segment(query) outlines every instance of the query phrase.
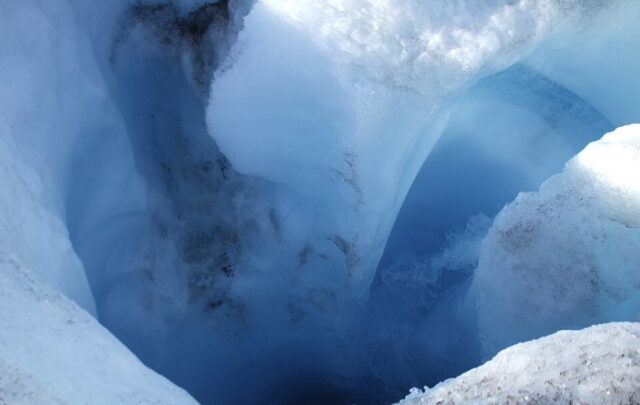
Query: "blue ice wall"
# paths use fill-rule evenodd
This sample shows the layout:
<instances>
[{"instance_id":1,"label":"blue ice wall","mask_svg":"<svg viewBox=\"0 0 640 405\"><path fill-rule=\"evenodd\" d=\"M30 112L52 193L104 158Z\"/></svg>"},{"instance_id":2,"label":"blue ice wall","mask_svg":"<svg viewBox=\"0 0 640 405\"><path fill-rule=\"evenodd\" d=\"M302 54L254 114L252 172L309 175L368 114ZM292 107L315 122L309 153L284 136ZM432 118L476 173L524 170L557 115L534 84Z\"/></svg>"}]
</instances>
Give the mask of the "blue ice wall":
<instances>
[{"instance_id":1,"label":"blue ice wall","mask_svg":"<svg viewBox=\"0 0 640 405\"><path fill-rule=\"evenodd\" d=\"M433 61L393 67L394 48L389 45L386 62L353 51L367 43L351 37L343 49L316 34L335 22L299 14L285 3L262 2L249 14L234 46L235 29L227 9L214 7L205 12L210 28L199 29L196 16L172 7L131 7L118 24L120 35L109 49L103 65L111 93L124 118L137 167L148 190L147 204L137 222L111 222L112 232L95 233L95 243L73 231L74 242L90 276L101 320L148 364L186 388L203 403L385 403L402 395L408 386L432 384L465 371L483 361L469 282L477 265L481 243L498 211L520 191L534 190L585 145L620 123L590 92L556 72L567 70L557 48L527 34L498 51L482 48L491 37L479 32L477 45L460 42L446 68ZM558 71L545 63L554 51ZM396 31L399 19L384 29ZM547 29L541 16L537 27ZM360 16L348 23L360 25Z\"/></svg>"},{"instance_id":2,"label":"blue ice wall","mask_svg":"<svg viewBox=\"0 0 640 405\"><path fill-rule=\"evenodd\" d=\"M408 387L435 383L482 362L474 272L493 217L521 191L534 190L588 143L614 127L640 120L639 36L635 34L640 9L633 1L526 1L452 2L445 0L406 3L275 0L248 1L123 1L109 3L30 0L2 5L0 99L7 108L0 111L1 198L0 251L17 256L43 278L89 310L148 365L187 389L202 403L385 403L402 396Z\"/></svg>"}]
</instances>

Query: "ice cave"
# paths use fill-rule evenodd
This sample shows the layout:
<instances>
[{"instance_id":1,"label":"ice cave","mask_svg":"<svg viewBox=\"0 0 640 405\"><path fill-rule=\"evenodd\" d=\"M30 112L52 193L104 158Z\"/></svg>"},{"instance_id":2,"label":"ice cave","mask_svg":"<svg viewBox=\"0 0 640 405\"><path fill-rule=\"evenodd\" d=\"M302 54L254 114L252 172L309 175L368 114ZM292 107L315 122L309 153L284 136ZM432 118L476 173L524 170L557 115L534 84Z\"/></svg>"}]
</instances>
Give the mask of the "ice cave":
<instances>
[{"instance_id":1,"label":"ice cave","mask_svg":"<svg viewBox=\"0 0 640 405\"><path fill-rule=\"evenodd\" d=\"M0 404L283 404L640 404L640 0L1 0L0 5Z\"/></svg>"}]
</instances>

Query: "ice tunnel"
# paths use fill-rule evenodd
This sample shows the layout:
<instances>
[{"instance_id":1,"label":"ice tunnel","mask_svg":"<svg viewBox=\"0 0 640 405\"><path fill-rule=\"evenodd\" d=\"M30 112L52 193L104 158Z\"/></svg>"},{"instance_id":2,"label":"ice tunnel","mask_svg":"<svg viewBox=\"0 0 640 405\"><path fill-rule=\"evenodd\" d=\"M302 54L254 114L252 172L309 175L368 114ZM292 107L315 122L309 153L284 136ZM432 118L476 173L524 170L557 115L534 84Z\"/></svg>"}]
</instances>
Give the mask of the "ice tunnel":
<instances>
[{"instance_id":1,"label":"ice tunnel","mask_svg":"<svg viewBox=\"0 0 640 405\"><path fill-rule=\"evenodd\" d=\"M24 339L26 351L0 347L0 375L30 375L42 386L39 401L61 398L74 404L103 391L106 403L125 403L136 396L180 403L227 404L379 404L399 401L409 388L435 384L476 367L507 346L564 329L633 319L640 310L633 273L633 262L616 273L612 256L632 256L638 240L633 177L620 174L635 168L625 148L612 141L615 128L640 121L640 32L640 3L633 1L578 0L429 2L265 0L121 0L108 3L30 0L0 4L0 163L0 321L12 326L0 332L0 342ZM65 378L50 363L77 370L73 385L100 371L109 378L65 391ZM73 341L73 350L50 354L40 340ZM629 180L603 193L590 190L604 176ZM620 157L620 167L583 166L610 153ZM144 394L135 390L137 380L146 383ZM118 378L117 363L129 373ZM592 239L608 241L593 248Z\"/></svg>"}]
</instances>

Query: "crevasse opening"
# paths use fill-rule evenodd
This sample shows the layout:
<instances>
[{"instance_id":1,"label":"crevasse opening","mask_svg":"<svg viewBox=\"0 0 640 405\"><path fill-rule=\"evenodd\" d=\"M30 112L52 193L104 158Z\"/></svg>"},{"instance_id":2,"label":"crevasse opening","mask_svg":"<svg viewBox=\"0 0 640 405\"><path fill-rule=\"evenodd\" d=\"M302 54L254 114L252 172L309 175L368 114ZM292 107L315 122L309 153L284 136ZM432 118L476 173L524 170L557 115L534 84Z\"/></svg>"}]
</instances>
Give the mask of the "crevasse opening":
<instances>
[{"instance_id":1,"label":"crevasse opening","mask_svg":"<svg viewBox=\"0 0 640 405\"><path fill-rule=\"evenodd\" d=\"M109 5L31 2L0 5L9 21L0 27L0 56L8 61L0 70L14 82L0 81L0 101L11 107L0 113L0 153L4 211L0 251L88 310L147 365L183 388L201 403L388 403L401 398L410 386L432 385L478 365L505 346L561 329L629 318L637 305L632 291L612 298L596 292L587 299L604 303L586 318L537 317L530 327L517 322L522 313L498 310L505 290L531 291L532 302L516 302L523 312L544 301L544 274L530 285L495 263L515 257L499 236L529 222L531 205L569 211L575 205L554 205L546 190L562 190L565 183L517 198L519 191L535 191L589 143L616 127L640 120L639 41L636 25L640 7L624 2L574 1L493 1L480 6L467 1L450 8L447 1L414 3L269 0L249 1L119 1ZM51 109L38 120L23 119L34 105ZM586 300L580 293L566 295L566 314L575 315L575 299ZM571 162L566 185L582 169ZM619 280L604 280L599 286L621 286ZM578 255L587 267L600 262Z\"/></svg>"},{"instance_id":2,"label":"crevasse opening","mask_svg":"<svg viewBox=\"0 0 640 405\"><path fill-rule=\"evenodd\" d=\"M283 194L278 184L288 177L287 167L300 167L301 163L286 163L266 177L273 185L238 175L210 139L204 126L203 87L197 83L198 75L184 67L185 49L190 52L191 38L158 42L157 34L181 19L175 10L143 7L131 10L133 21L111 52L112 94L122 112L136 164L148 192L147 206L108 220L108 227L97 231L93 247L89 237L72 230L72 240L93 280L92 284L101 320L148 364L186 388L202 402L250 401L311 402L387 402L401 396L408 386L435 383L479 364L482 357L472 316L463 305L481 241L497 211L520 191L536 189L544 179L560 170L565 161L614 125L588 102L536 70L535 63L521 63L482 79L449 102L443 123L421 135L438 139L412 184L393 227L369 293L368 304L354 315L361 320L349 326L327 323L321 314L332 307L343 305L325 294L286 298L284 316L275 308L254 320L247 307L272 300L273 279L259 289L234 292L233 280L250 271L247 260L274 267L273 259L249 251L257 246L243 240L249 235L285 234L305 224L305 214L281 231L283 213L291 204L277 199L258 203L242 189L252 187L251 193ZM335 250L322 254L313 241L296 251L296 267L303 267L316 255L344 255L346 263L360 261L352 241L340 234L326 237ZM341 152L347 169L335 169L346 185L345 198L358 204L360 192L356 168L358 155ZM304 149L316 150L335 141L321 138L333 130L329 126L310 137L318 144L294 146L293 157ZM282 134L297 132L286 116L273 127ZM293 87L295 101L309 90L305 76ZM348 106L321 107L331 122ZM224 116L237 132L233 98ZM262 215L265 223L240 225L245 217ZM267 111L268 103L241 107L257 114ZM338 83L319 97L331 100L342 85ZM304 188L301 199L303 205L317 194ZM235 99L243 90L233 81L229 90ZM247 199L238 215L233 200ZM268 70L266 86L279 85ZM309 101L309 113L318 113L317 101ZM321 179L303 181L322 190ZM270 126L273 118L266 116L257 124ZM223 93L213 81L212 96ZM315 79L323 86L336 79ZM301 114L298 125L307 125L306 116ZM284 109L299 108L285 100ZM285 71L295 65L279 62ZM69 212L82 212L76 206L69 206ZM395 126L400 120L376 125ZM269 87L260 90L270 94L277 91ZM328 292L337 289L329 279ZM415 120L416 113L399 119ZM242 393L248 381L253 388ZM213 109L213 120L222 113ZM80 189L84 198L92 193ZM246 97L256 97L254 88ZM88 170L75 169L81 175Z\"/></svg>"}]
</instances>

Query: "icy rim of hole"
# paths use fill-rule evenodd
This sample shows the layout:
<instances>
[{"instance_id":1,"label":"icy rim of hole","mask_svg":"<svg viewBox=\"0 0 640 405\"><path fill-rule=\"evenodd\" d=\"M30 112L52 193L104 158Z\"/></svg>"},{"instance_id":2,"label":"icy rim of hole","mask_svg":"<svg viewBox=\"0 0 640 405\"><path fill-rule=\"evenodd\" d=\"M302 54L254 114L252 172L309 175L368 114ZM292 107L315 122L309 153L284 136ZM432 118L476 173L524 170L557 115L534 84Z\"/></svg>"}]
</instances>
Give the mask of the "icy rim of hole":
<instances>
[{"instance_id":1,"label":"icy rim of hole","mask_svg":"<svg viewBox=\"0 0 640 405\"><path fill-rule=\"evenodd\" d=\"M640 399L640 353L637 348L640 343L640 323L609 323L590 327L577 331L561 331L546 337L515 345L502 351L485 364L458 377L445 381L430 389L426 387L422 390L414 388L408 396L397 404L439 404L443 405L464 404L504 403L588 403L592 404L637 403Z\"/></svg>"}]
</instances>

